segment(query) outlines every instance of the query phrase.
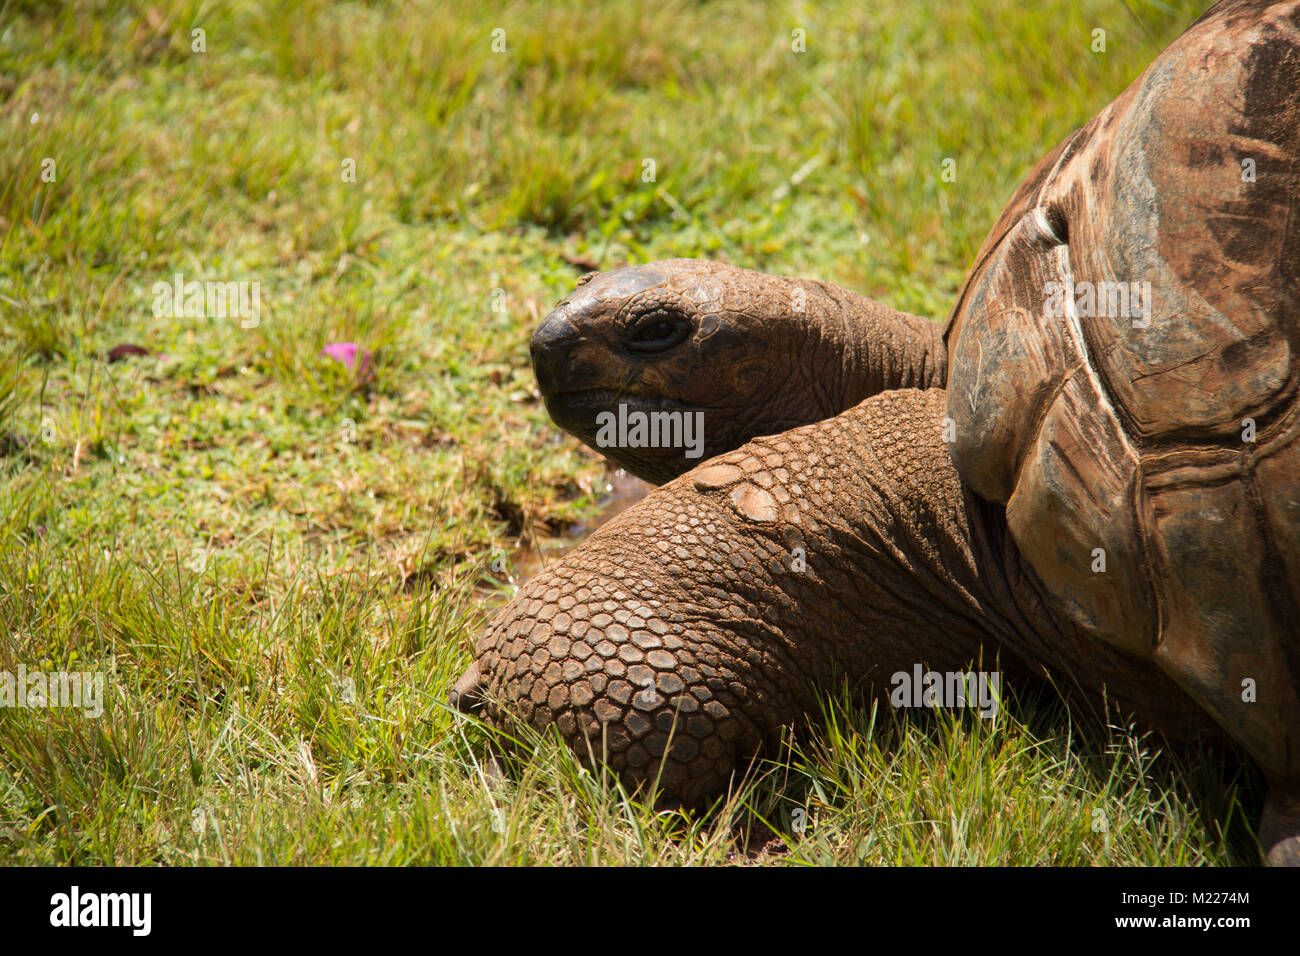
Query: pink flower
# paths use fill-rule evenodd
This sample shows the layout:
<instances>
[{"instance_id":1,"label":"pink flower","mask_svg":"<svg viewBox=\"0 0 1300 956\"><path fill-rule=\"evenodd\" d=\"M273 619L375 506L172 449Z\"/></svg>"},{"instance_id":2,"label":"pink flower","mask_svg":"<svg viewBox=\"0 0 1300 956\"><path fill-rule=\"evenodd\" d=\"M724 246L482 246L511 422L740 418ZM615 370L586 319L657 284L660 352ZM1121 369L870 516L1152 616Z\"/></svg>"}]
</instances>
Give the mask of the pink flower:
<instances>
[{"instance_id":1,"label":"pink flower","mask_svg":"<svg viewBox=\"0 0 1300 956\"><path fill-rule=\"evenodd\" d=\"M354 342L328 343L319 354L342 364L351 372L355 372L358 381L367 381L373 372L371 351Z\"/></svg>"}]
</instances>

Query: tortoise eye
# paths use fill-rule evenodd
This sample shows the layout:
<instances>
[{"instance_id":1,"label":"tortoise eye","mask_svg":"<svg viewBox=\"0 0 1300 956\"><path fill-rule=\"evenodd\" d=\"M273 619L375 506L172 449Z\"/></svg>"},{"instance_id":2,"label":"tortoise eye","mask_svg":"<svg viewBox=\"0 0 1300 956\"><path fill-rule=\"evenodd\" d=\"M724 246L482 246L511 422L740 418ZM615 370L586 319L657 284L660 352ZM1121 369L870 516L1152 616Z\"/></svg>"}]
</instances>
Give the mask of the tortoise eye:
<instances>
[{"instance_id":1,"label":"tortoise eye","mask_svg":"<svg viewBox=\"0 0 1300 956\"><path fill-rule=\"evenodd\" d=\"M684 316L662 311L657 311L646 315L634 322L627 332L625 343L629 349L639 352L654 352L665 351L675 346L687 338L691 332L691 323Z\"/></svg>"}]
</instances>

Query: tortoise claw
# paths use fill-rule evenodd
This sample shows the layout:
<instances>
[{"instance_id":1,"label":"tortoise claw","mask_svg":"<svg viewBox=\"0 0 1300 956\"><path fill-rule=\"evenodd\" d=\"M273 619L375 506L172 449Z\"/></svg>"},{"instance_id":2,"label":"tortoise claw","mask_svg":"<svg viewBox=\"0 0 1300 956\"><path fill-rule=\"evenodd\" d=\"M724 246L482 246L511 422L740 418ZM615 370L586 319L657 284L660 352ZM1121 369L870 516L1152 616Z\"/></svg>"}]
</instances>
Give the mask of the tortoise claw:
<instances>
[{"instance_id":1,"label":"tortoise claw","mask_svg":"<svg viewBox=\"0 0 1300 956\"><path fill-rule=\"evenodd\" d=\"M1275 843L1266 855L1266 864L1271 867L1300 867L1300 836L1292 836Z\"/></svg>"}]
</instances>

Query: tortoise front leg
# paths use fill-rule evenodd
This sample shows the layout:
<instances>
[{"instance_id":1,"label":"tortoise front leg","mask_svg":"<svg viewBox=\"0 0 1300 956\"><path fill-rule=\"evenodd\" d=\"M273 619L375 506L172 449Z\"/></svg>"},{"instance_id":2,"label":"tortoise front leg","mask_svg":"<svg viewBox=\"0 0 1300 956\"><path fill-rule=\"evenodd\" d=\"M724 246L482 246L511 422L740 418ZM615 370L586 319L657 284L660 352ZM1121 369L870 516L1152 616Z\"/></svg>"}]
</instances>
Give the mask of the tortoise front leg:
<instances>
[{"instance_id":1,"label":"tortoise front leg","mask_svg":"<svg viewBox=\"0 0 1300 956\"><path fill-rule=\"evenodd\" d=\"M818 696L842 677L887 689L892 674L920 665L961 671L1007 628L987 597L980 565L992 559L940 438L944 405L941 391L884 392L831 420L753 441L665 485L606 525L557 564L527 583L490 626L477 645L477 661L452 694L461 707L484 701L489 720L502 725L512 712L539 729L554 723L578 754L602 757L630 788L660 778L664 799L702 805L726 790L734 771L776 738L782 726L815 709Z\"/></svg>"}]
</instances>

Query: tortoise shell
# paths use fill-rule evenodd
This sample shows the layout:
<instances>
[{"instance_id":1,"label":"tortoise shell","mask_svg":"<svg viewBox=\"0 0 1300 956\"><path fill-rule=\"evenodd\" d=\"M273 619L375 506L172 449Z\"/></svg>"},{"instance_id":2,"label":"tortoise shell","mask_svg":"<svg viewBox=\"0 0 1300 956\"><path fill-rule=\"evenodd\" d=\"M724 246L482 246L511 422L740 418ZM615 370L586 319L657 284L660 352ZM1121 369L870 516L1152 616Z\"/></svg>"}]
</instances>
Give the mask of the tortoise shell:
<instances>
[{"instance_id":1,"label":"tortoise shell","mask_svg":"<svg viewBox=\"0 0 1300 956\"><path fill-rule=\"evenodd\" d=\"M1045 158L1028 177L982 247L944 332L949 352L947 426L952 458L964 480L984 499L1005 504L1008 528L1058 615L1085 632L1158 664L1243 743L1269 774L1300 778L1300 402L1300 3L1241 3L1216 5L1157 59L1115 102Z\"/></svg>"}]
</instances>

